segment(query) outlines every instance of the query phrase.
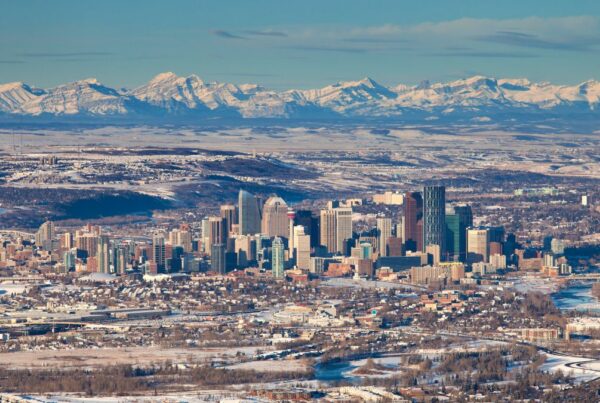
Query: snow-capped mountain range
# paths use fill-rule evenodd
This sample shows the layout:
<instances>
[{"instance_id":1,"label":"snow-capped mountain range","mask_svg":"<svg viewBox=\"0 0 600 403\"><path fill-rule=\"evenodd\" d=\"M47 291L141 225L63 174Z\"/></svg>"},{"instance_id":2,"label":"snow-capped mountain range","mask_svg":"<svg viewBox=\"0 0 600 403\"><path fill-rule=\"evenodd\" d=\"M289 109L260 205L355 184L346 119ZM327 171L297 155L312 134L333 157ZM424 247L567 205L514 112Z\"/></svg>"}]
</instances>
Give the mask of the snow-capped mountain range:
<instances>
[{"instance_id":1,"label":"snow-capped mountain range","mask_svg":"<svg viewBox=\"0 0 600 403\"><path fill-rule=\"evenodd\" d=\"M171 121L182 120L187 122L204 118L232 118L333 119L342 118L365 119L436 119L461 118L493 120L516 116L557 117L587 116L597 118L600 100L600 81L590 81L571 86L531 82L526 79L498 79L480 76L444 83L425 83L415 86L401 85L386 87L369 78L356 81L339 82L319 89L275 91L253 84L236 85L228 83L206 82L195 75L183 78L169 72L158 75L146 84L131 90L110 88L91 78L46 89L35 88L20 82L0 84L0 119L46 118L59 121L72 118L109 120L152 119Z\"/></svg>"}]
</instances>

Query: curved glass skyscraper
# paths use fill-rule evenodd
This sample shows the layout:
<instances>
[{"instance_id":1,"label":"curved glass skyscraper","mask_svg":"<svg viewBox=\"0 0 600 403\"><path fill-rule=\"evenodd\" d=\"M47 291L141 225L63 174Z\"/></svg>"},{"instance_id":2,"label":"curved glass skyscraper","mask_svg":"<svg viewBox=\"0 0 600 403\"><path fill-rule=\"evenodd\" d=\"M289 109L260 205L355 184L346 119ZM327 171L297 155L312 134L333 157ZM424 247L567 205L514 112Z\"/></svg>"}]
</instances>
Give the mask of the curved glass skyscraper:
<instances>
[{"instance_id":1,"label":"curved glass skyscraper","mask_svg":"<svg viewBox=\"0 0 600 403\"><path fill-rule=\"evenodd\" d=\"M290 221L288 218L288 206L282 198L278 197L270 197L265 203L262 213L262 233L273 237L277 236L284 237L289 239L290 233L289 229L290 227Z\"/></svg>"}]
</instances>

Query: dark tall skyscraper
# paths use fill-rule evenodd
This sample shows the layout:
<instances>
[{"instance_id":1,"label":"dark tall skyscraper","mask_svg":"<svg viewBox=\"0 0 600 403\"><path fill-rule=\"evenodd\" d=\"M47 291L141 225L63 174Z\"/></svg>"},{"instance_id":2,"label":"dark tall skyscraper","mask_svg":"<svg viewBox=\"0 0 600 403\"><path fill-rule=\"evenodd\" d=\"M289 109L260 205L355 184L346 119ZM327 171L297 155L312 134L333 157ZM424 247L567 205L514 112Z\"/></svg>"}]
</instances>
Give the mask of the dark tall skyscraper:
<instances>
[{"instance_id":1,"label":"dark tall skyscraper","mask_svg":"<svg viewBox=\"0 0 600 403\"><path fill-rule=\"evenodd\" d=\"M214 216L209 218L209 223L208 244L209 248L216 244L227 244L227 235L226 220L222 217Z\"/></svg>"},{"instance_id":2,"label":"dark tall skyscraper","mask_svg":"<svg viewBox=\"0 0 600 403\"><path fill-rule=\"evenodd\" d=\"M416 231L416 235L417 239L416 244L416 251L422 251L424 250L423 241L423 219L421 216L421 218L417 220Z\"/></svg>"},{"instance_id":3,"label":"dark tall skyscraper","mask_svg":"<svg viewBox=\"0 0 600 403\"><path fill-rule=\"evenodd\" d=\"M236 206L231 204L227 204L220 207L220 215L225 221L228 236L232 233L233 225L238 224L238 217L237 210Z\"/></svg>"},{"instance_id":4,"label":"dark tall skyscraper","mask_svg":"<svg viewBox=\"0 0 600 403\"><path fill-rule=\"evenodd\" d=\"M98 236L97 259L98 271L101 273L110 273L110 244L109 237L105 235Z\"/></svg>"},{"instance_id":5,"label":"dark tall skyscraper","mask_svg":"<svg viewBox=\"0 0 600 403\"><path fill-rule=\"evenodd\" d=\"M418 192L413 192L411 193L406 193L404 199L404 242L406 250L415 251L417 250L420 243L419 233L417 223L422 215L422 206L423 206L421 194Z\"/></svg>"},{"instance_id":6,"label":"dark tall skyscraper","mask_svg":"<svg viewBox=\"0 0 600 403\"><path fill-rule=\"evenodd\" d=\"M113 272L117 274L124 274L126 271L130 256L128 246L120 244L122 245L114 245L111 249L111 260L113 267Z\"/></svg>"},{"instance_id":7,"label":"dark tall skyscraper","mask_svg":"<svg viewBox=\"0 0 600 403\"><path fill-rule=\"evenodd\" d=\"M161 273L165 271L166 267L166 248L165 241L164 237L160 234L155 234L153 237L152 244L153 256L153 260L156 264L157 268L157 272Z\"/></svg>"},{"instance_id":8,"label":"dark tall skyscraper","mask_svg":"<svg viewBox=\"0 0 600 403\"><path fill-rule=\"evenodd\" d=\"M456 260L464 262L466 261L466 234L467 228L472 227L473 221L471 207L468 205L459 205L451 208L449 213L445 216L447 236L446 249L448 260Z\"/></svg>"},{"instance_id":9,"label":"dark tall skyscraper","mask_svg":"<svg viewBox=\"0 0 600 403\"><path fill-rule=\"evenodd\" d=\"M423 248L426 249L428 245L439 245L441 257L446 255L446 236L445 213L445 186L425 186L423 193Z\"/></svg>"},{"instance_id":10,"label":"dark tall skyscraper","mask_svg":"<svg viewBox=\"0 0 600 403\"><path fill-rule=\"evenodd\" d=\"M240 190L239 195L239 229L241 235L256 234L261 232L261 219L259 203L256 197L247 191Z\"/></svg>"},{"instance_id":11,"label":"dark tall skyscraper","mask_svg":"<svg viewBox=\"0 0 600 403\"><path fill-rule=\"evenodd\" d=\"M216 272L220 274L226 274L226 245L221 243L219 244L213 244L211 247L211 265L212 271Z\"/></svg>"},{"instance_id":12,"label":"dark tall skyscraper","mask_svg":"<svg viewBox=\"0 0 600 403\"><path fill-rule=\"evenodd\" d=\"M311 247L317 247L320 243L319 217L313 215L312 211L308 210L298 210L295 214L295 225L301 225L305 227L305 233L310 235Z\"/></svg>"},{"instance_id":13,"label":"dark tall skyscraper","mask_svg":"<svg viewBox=\"0 0 600 403\"><path fill-rule=\"evenodd\" d=\"M505 231L504 227L500 226L493 226L488 228L490 238L490 242L504 243L505 239Z\"/></svg>"},{"instance_id":14,"label":"dark tall skyscraper","mask_svg":"<svg viewBox=\"0 0 600 403\"><path fill-rule=\"evenodd\" d=\"M454 261L461 261L461 251L462 241L464 241L466 237L461 233L466 232L466 228L463 229L460 223L460 218L455 212L446 214L445 220L446 224L446 232L447 236L446 243L447 260Z\"/></svg>"},{"instance_id":15,"label":"dark tall skyscraper","mask_svg":"<svg viewBox=\"0 0 600 403\"><path fill-rule=\"evenodd\" d=\"M516 235L511 233L510 233L506 235L506 240L503 246L503 253L508 257L509 257L514 253L516 248L519 246L516 239Z\"/></svg>"},{"instance_id":16,"label":"dark tall skyscraper","mask_svg":"<svg viewBox=\"0 0 600 403\"><path fill-rule=\"evenodd\" d=\"M473 226L473 217L472 210L470 205L462 204L464 205L458 205L454 206L454 213L458 215L460 217L460 221L468 228Z\"/></svg>"}]
</instances>

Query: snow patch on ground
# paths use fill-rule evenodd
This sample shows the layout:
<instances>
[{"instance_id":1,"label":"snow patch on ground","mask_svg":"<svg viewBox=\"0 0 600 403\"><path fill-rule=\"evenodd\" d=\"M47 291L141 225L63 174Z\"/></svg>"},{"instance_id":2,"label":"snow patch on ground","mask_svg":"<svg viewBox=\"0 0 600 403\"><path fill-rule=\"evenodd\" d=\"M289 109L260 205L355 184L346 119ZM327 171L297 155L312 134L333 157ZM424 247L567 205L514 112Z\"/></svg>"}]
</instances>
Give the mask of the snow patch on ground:
<instances>
[{"instance_id":1,"label":"snow patch on ground","mask_svg":"<svg viewBox=\"0 0 600 403\"><path fill-rule=\"evenodd\" d=\"M588 382L598 378L600 378L600 361L587 359L579 357L558 355L546 353L547 358L545 362L539 369L543 371L554 372L562 371L565 375L572 376L577 383Z\"/></svg>"}]
</instances>

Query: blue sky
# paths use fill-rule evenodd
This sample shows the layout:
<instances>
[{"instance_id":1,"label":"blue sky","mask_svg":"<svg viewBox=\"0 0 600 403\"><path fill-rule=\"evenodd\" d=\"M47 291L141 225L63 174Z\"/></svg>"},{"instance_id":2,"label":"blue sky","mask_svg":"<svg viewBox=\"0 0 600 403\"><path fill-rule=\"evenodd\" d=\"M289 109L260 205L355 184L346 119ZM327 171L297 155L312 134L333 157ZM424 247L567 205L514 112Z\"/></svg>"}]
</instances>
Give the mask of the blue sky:
<instances>
[{"instance_id":1,"label":"blue sky","mask_svg":"<svg viewBox=\"0 0 600 403\"><path fill-rule=\"evenodd\" d=\"M525 77L535 80L569 84L600 77L600 1L584 0L572 1L546 0L462 1L456 0L422 1L282 0L199 1L185 0L156 1L150 0L90 1L0 0L0 82L23 81L35 86L46 87L94 76L105 84L116 87L136 87L162 71L172 71L179 75L196 74L208 81L255 82L274 89L319 87L337 81L358 79L369 76L386 85L414 84L423 80L446 81L478 74L500 77Z\"/></svg>"}]
</instances>

